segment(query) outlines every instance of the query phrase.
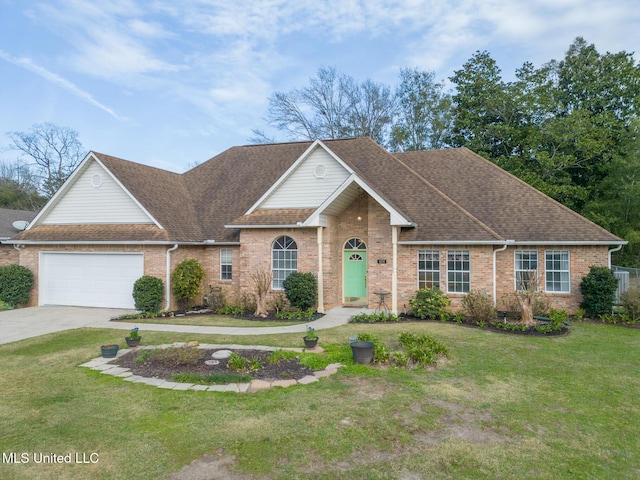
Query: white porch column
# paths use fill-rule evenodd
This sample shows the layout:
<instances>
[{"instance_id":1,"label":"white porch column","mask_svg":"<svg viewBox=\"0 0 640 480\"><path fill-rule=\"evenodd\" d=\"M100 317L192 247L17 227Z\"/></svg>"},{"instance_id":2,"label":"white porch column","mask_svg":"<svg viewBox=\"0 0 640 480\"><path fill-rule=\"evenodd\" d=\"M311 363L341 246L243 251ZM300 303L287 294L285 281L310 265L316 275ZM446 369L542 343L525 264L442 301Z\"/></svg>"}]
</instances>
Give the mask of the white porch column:
<instances>
[{"instance_id":1,"label":"white porch column","mask_svg":"<svg viewBox=\"0 0 640 480\"><path fill-rule=\"evenodd\" d=\"M398 280L397 276L398 264L397 266L398 258L398 226L394 225L392 227L392 305L391 307L392 313L397 314L399 309L397 307L398 303Z\"/></svg>"},{"instance_id":2,"label":"white porch column","mask_svg":"<svg viewBox=\"0 0 640 480\"><path fill-rule=\"evenodd\" d=\"M318 225L317 229L318 255L318 272L317 276L318 290L318 313L324 313L324 296L323 292L324 288L323 283L323 227Z\"/></svg>"}]
</instances>

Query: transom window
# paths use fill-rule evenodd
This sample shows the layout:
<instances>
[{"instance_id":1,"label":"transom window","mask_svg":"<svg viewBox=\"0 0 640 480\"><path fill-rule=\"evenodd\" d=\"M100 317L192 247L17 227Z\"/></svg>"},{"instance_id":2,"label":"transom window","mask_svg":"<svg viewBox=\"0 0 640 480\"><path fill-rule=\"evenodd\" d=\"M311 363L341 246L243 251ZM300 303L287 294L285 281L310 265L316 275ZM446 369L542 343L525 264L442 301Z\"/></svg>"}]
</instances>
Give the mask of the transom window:
<instances>
[{"instance_id":1,"label":"transom window","mask_svg":"<svg viewBox=\"0 0 640 480\"><path fill-rule=\"evenodd\" d=\"M232 280L232 249L228 248L222 248L220 251L220 280Z\"/></svg>"},{"instance_id":2,"label":"transom window","mask_svg":"<svg viewBox=\"0 0 640 480\"><path fill-rule=\"evenodd\" d=\"M281 236L274 241L272 247L272 289L277 290L283 289L283 283L289 274L297 271L297 258L298 254L296 242L291 238L287 236Z\"/></svg>"},{"instance_id":3,"label":"transom window","mask_svg":"<svg viewBox=\"0 0 640 480\"><path fill-rule=\"evenodd\" d=\"M366 245L364 241L359 238L354 237L348 240L345 245L345 250L366 250Z\"/></svg>"},{"instance_id":4,"label":"transom window","mask_svg":"<svg viewBox=\"0 0 640 480\"><path fill-rule=\"evenodd\" d=\"M449 293L466 293L470 291L470 254L468 250L449 250L447 253L447 288Z\"/></svg>"},{"instance_id":5,"label":"transom window","mask_svg":"<svg viewBox=\"0 0 640 480\"><path fill-rule=\"evenodd\" d=\"M440 254L438 250L418 250L418 289L440 287Z\"/></svg>"},{"instance_id":6,"label":"transom window","mask_svg":"<svg viewBox=\"0 0 640 480\"><path fill-rule=\"evenodd\" d=\"M549 292L555 292L570 293L570 273L569 250L550 250L545 252L545 289Z\"/></svg>"},{"instance_id":7,"label":"transom window","mask_svg":"<svg viewBox=\"0 0 640 480\"><path fill-rule=\"evenodd\" d=\"M359 254L357 253L353 253L349 256L348 260L351 261L363 261L363 257Z\"/></svg>"},{"instance_id":8,"label":"transom window","mask_svg":"<svg viewBox=\"0 0 640 480\"><path fill-rule=\"evenodd\" d=\"M528 288L531 282L535 282L537 279L538 263L538 252L535 250L515 250L515 288L517 291Z\"/></svg>"}]
</instances>

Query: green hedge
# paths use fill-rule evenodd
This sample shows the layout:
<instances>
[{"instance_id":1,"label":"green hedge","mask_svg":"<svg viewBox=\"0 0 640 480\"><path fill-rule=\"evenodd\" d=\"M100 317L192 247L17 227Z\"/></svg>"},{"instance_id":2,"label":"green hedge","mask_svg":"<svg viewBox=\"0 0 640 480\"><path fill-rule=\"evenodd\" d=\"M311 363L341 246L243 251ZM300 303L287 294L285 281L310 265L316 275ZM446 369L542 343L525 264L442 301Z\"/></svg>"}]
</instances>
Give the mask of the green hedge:
<instances>
[{"instance_id":1,"label":"green hedge","mask_svg":"<svg viewBox=\"0 0 640 480\"><path fill-rule=\"evenodd\" d=\"M8 265L0 267L0 300L13 307L17 305L28 304L31 290L34 284L34 277L33 272L27 268L19 265Z\"/></svg>"}]
</instances>

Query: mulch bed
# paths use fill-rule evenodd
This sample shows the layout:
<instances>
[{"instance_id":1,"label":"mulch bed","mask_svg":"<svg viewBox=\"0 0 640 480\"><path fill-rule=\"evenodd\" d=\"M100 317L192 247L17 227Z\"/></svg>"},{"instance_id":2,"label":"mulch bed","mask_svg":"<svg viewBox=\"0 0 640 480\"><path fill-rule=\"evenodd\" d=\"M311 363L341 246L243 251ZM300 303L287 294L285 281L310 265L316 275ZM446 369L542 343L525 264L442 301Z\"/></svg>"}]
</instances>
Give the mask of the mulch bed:
<instances>
[{"instance_id":1,"label":"mulch bed","mask_svg":"<svg viewBox=\"0 0 640 480\"><path fill-rule=\"evenodd\" d=\"M290 379L298 380L308 375L312 375L315 371L299 363L298 358L283 360L273 364L269 364L268 359L271 352L256 350L234 350L240 355L250 360L255 359L259 360L263 367L251 372L238 372L227 368L228 359L221 359L218 365L211 366L204 364L205 360L210 360L213 352L224 349L214 349L210 350L200 349L204 356L194 364L168 364L164 362L155 361L153 355L149 355L144 361L139 363L133 360L145 350L134 350L118 358L115 364L129 369L132 373L143 377L170 380L173 374L190 373L204 375L216 373L245 373L256 379L272 381Z\"/></svg>"}]
</instances>

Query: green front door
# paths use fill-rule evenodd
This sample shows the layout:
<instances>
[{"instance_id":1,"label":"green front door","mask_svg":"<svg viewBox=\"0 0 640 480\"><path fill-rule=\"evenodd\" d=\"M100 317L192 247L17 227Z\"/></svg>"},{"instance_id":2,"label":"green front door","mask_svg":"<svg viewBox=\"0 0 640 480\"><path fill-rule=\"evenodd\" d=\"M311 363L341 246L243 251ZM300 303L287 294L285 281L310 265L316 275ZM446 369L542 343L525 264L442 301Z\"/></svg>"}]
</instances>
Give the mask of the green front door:
<instances>
[{"instance_id":1,"label":"green front door","mask_svg":"<svg viewBox=\"0 0 640 480\"><path fill-rule=\"evenodd\" d=\"M365 250L355 251L344 250L343 254L344 276L344 299L345 303L357 303L366 302L367 296L367 259Z\"/></svg>"}]
</instances>

